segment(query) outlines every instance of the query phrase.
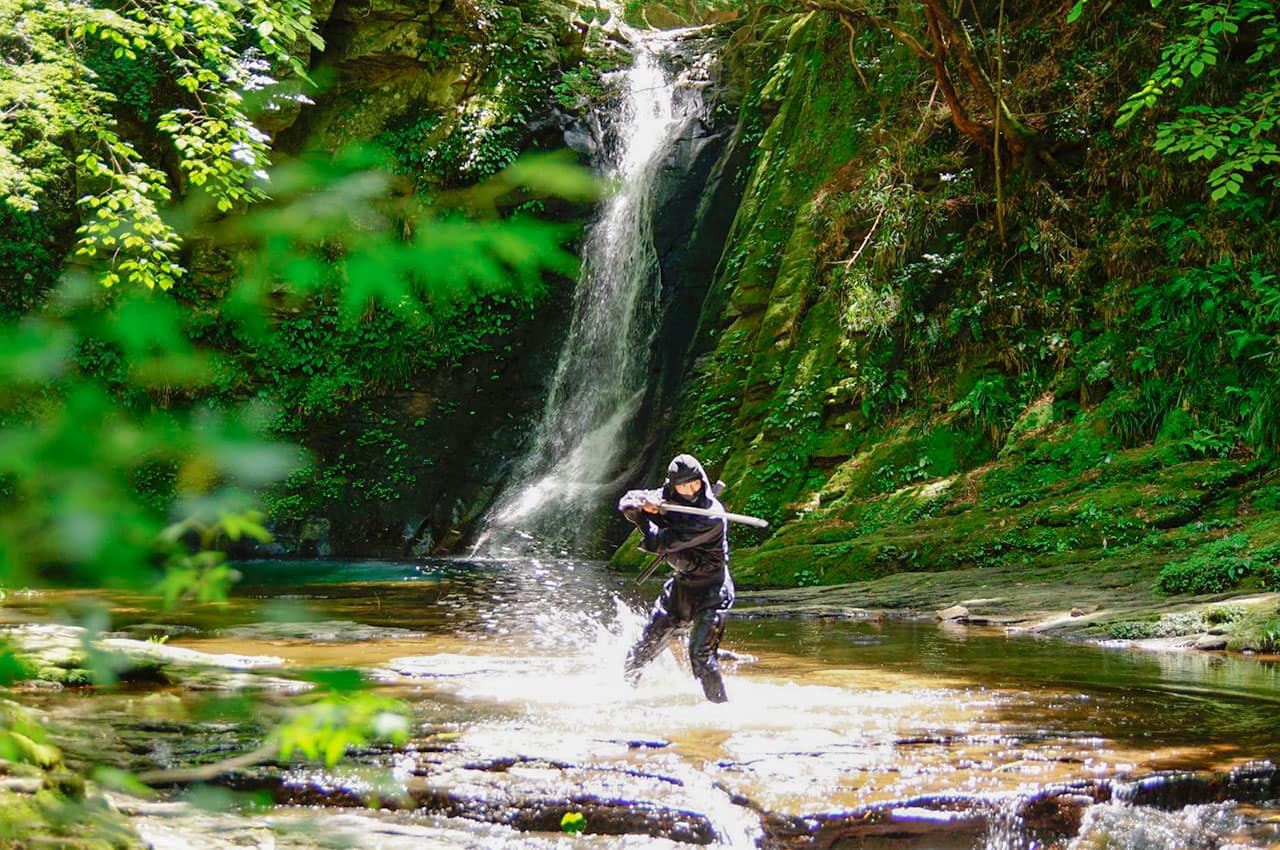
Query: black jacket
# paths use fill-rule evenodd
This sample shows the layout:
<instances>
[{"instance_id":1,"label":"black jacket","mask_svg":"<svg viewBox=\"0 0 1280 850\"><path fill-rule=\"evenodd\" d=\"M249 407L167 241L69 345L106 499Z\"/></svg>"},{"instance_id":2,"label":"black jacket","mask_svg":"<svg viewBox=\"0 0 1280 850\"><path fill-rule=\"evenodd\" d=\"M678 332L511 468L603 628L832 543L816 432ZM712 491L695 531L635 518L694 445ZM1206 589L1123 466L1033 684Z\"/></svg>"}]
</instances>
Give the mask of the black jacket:
<instances>
[{"instance_id":1,"label":"black jacket","mask_svg":"<svg viewBox=\"0 0 1280 850\"><path fill-rule=\"evenodd\" d=\"M726 519L671 512L661 513L646 513L641 508L642 503L664 501L723 512L725 508L714 495L706 473L699 464L697 468L702 480L702 489L694 499L688 501L678 493L668 478L658 490L630 490L621 497L618 507L630 521L637 525L643 536L642 549L662 556L675 571L675 579L681 583L707 585L727 582L729 556Z\"/></svg>"}]
</instances>

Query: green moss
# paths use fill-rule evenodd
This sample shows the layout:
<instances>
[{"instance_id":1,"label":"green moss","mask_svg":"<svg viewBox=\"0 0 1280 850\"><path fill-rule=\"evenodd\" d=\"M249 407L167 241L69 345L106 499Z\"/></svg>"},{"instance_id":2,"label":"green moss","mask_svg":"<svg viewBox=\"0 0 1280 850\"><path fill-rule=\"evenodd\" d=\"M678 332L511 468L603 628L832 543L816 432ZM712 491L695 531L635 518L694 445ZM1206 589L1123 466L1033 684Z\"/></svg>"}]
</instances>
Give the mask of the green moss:
<instances>
[{"instance_id":1,"label":"green moss","mask_svg":"<svg viewBox=\"0 0 1280 850\"><path fill-rule=\"evenodd\" d=\"M626 541L614 552L609 561L609 566L613 569L629 573L642 571L651 561L654 555L639 549L640 537L639 532L633 531Z\"/></svg>"},{"instance_id":2,"label":"green moss","mask_svg":"<svg viewBox=\"0 0 1280 850\"><path fill-rule=\"evenodd\" d=\"M141 850L146 845L132 829L125 818L101 798L71 798L49 790L43 790L33 796L0 791L0 840L5 846L59 848L66 850Z\"/></svg>"},{"instance_id":3,"label":"green moss","mask_svg":"<svg viewBox=\"0 0 1280 850\"><path fill-rule=\"evenodd\" d=\"M871 577L870 570L858 570L860 564L865 566L870 560L854 549L838 545L826 548L808 546L768 547L740 550L734 556L733 572L736 580L745 587L776 587L795 586L798 575L817 578L819 583L834 583L846 580L855 575L861 578Z\"/></svg>"},{"instance_id":4,"label":"green moss","mask_svg":"<svg viewBox=\"0 0 1280 850\"><path fill-rule=\"evenodd\" d=\"M1170 563L1157 576L1156 587L1159 591L1170 594L1185 593L1200 594L1224 592L1235 588L1251 578L1270 589L1276 588L1276 565L1280 563L1280 545L1275 542L1280 531L1280 522L1269 519L1243 527L1247 529L1207 543L1194 550L1189 557Z\"/></svg>"},{"instance_id":5,"label":"green moss","mask_svg":"<svg viewBox=\"0 0 1280 850\"><path fill-rule=\"evenodd\" d=\"M944 478L929 478L899 487L901 474L880 473L884 493L878 493L869 460L879 461L878 469L911 471L911 464L931 438L907 432L873 438L868 450L841 467L826 484L819 506L786 523L772 538L740 557L752 567L743 574L743 584L780 582L785 574L775 565L780 557L796 563L807 548L805 583L854 581L888 573L1002 567L1026 568L1029 578L1062 565L1094 560L1141 563L1149 583L1162 568L1176 576L1190 561L1196 572L1229 570L1238 563L1230 558L1247 559L1249 580L1264 586L1280 582L1280 547L1266 544L1280 537L1280 522L1268 516L1238 514L1256 481L1227 472L1218 459L1167 465L1154 449L1119 450L1103 468L1072 462L1053 447L1073 445L1072 435L1057 433L1047 447ZM1231 543L1220 542L1223 530L1235 531ZM1218 583L1193 592L1227 589ZM1207 514L1221 514L1221 519L1205 520ZM1071 466L1087 467L1072 475Z\"/></svg>"}]
</instances>

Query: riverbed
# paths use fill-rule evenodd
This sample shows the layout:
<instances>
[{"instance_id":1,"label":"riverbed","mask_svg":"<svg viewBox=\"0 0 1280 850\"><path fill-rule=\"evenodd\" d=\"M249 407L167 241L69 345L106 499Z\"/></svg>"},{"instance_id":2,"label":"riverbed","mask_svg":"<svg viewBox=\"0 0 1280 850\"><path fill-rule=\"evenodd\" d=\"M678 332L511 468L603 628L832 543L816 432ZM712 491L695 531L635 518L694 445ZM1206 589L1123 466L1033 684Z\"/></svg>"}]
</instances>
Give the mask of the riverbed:
<instances>
[{"instance_id":1,"label":"riverbed","mask_svg":"<svg viewBox=\"0 0 1280 850\"><path fill-rule=\"evenodd\" d=\"M285 659L273 675L287 677L309 667L351 666L414 707L415 734L407 750L358 753L350 766L329 772L289 764L225 780L228 788L269 788L277 805L266 813L217 815L215 828L169 803L123 802L143 834L157 846L190 846L192 832L255 846L339 846L578 847L675 847L692 843L735 847L998 848L1063 847L1264 847L1278 841L1274 759L1280 752L1280 668L1272 661L1185 652L1138 652L960 625L876 618L775 617L768 607L737 607L721 646L730 702L707 704L679 646L650 665L636 689L622 681L621 664L659 584L639 588L593 561L339 562L250 562L225 616L190 611L169 644L202 651ZM564 815L582 816L583 835L559 832ZM171 748L153 754L156 768L182 760Z\"/></svg>"}]
</instances>

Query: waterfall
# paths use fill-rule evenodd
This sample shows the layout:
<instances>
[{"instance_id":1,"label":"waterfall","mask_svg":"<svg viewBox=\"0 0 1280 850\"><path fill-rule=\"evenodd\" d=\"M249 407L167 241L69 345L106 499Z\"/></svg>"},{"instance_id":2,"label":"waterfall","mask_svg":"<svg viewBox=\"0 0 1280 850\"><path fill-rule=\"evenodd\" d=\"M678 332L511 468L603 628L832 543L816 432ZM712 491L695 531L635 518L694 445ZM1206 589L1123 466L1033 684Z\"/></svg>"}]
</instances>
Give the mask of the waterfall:
<instances>
[{"instance_id":1,"label":"waterfall","mask_svg":"<svg viewBox=\"0 0 1280 850\"><path fill-rule=\"evenodd\" d=\"M610 138L603 171L613 190L590 227L583 247L582 272L576 288L570 329L559 358L545 410L526 451L482 522L473 554L484 556L548 553L581 547L592 526L590 517L615 498L627 474L628 429L646 395L651 348L660 310L661 281L653 237L656 183L667 160L703 109L699 87L665 72L659 59L671 42L650 35L636 44L634 65L626 71L619 111L607 125Z\"/></svg>"}]
</instances>

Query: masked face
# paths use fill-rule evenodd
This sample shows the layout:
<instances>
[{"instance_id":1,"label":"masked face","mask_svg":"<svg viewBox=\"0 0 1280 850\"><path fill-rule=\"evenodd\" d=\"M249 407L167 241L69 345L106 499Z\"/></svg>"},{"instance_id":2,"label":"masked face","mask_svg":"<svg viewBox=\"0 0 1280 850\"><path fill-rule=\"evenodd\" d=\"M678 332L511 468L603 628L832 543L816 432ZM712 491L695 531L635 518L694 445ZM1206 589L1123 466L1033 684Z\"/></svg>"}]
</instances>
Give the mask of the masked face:
<instances>
[{"instance_id":1,"label":"masked face","mask_svg":"<svg viewBox=\"0 0 1280 850\"><path fill-rule=\"evenodd\" d=\"M702 488L702 481L697 479L686 482L678 483L673 485L674 490L681 496L686 499L693 499L698 495Z\"/></svg>"}]
</instances>

